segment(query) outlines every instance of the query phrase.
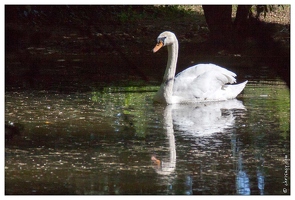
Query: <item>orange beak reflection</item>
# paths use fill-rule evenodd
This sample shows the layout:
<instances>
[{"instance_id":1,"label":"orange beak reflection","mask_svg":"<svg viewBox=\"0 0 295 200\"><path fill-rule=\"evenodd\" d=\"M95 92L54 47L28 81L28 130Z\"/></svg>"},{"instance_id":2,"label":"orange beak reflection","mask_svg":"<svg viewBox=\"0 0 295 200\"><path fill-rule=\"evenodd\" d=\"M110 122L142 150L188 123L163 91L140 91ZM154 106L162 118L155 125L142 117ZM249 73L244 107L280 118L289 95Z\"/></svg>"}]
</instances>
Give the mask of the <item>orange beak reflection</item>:
<instances>
[{"instance_id":1,"label":"orange beak reflection","mask_svg":"<svg viewBox=\"0 0 295 200\"><path fill-rule=\"evenodd\" d=\"M157 52L162 46L163 48L163 44L164 45L162 41L161 41L157 43L155 47L154 47L152 51L153 51L153 53Z\"/></svg>"}]
</instances>

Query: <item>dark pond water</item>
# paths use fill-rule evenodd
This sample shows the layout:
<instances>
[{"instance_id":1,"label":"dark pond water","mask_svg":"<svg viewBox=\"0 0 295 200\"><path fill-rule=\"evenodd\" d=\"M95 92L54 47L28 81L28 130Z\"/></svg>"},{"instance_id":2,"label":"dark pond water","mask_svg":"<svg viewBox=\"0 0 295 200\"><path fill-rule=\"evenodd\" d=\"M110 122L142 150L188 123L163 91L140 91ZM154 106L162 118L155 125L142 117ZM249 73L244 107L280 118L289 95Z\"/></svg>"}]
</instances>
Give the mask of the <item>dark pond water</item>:
<instances>
[{"instance_id":1,"label":"dark pond water","mask_svg":"<svg viewBox=\"0 0 295 200\"><path fill-rule=\"evenodd\" d=\"M7 141L5 148L5 194L12 194L257 194L290 194L290 99L289 90L282 81L276 79L258 82L250 80L242 95L236 100L226 102L199 104L187 106L166 106L153 104L152 99L158 87L106 87L99 91L65 94L45 91L5 92L5 120L22 124L23 128L20 134Z\"/></svg>"}]
</instances>

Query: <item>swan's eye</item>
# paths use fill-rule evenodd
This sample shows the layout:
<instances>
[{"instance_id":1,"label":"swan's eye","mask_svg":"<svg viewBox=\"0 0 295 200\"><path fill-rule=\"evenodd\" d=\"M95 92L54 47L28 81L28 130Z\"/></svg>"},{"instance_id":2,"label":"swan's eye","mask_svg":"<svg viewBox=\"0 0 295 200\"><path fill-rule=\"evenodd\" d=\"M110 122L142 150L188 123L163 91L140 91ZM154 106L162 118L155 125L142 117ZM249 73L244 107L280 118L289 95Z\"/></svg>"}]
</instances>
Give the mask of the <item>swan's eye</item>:
<instances>
[{"instance_id":1,"label":"swan's eye","mask_svg":"<svg viewBox=\"0 0 295 200\"><path fill-rule=\"evenodd\" d=\"M165 41L166 37L162 37L157 39L157 43L163 42L161 43L165 44Z\"/></svg>"}]
</instances>

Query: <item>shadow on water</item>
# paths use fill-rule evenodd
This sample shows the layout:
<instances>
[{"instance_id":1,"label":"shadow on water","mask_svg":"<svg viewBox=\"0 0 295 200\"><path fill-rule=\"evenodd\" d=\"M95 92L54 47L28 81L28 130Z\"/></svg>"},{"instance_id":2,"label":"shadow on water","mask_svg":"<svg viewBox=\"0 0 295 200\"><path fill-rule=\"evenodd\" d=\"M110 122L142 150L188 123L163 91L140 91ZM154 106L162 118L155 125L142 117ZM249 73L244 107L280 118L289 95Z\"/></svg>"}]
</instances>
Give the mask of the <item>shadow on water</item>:
<instances>
[{"instance_id":1,"label":"shadow on water","mask_svg":"<svg viewBox=\"0 0 295 200\"><path fill-rule=\"evenodd\" d=\"M5 42L5 76L6 90L50 90L62 92L69 92L98 90L103 86L123 86L160 84L166 65L167 54L164 50L153 56L151 50L159 33L165 30L170 30L176 34L180 43L180 53L177 72L198 63L212 62L230 69L262 71L265 66L271 68L274 73L280 76L289 86L290 74L290 40L280 35L287 34L290 27L286 25L273 23L261 23L255 24L254 31L249 31L248 38L239 38L233 41L233 48L227 48L211 42L208 39L209 32L203 14L199 12L188 12L173 6L168 7L160 6L6 6ZM236 71L241 79L248 79L241 74Z\"/></svg>"}]
</instances>

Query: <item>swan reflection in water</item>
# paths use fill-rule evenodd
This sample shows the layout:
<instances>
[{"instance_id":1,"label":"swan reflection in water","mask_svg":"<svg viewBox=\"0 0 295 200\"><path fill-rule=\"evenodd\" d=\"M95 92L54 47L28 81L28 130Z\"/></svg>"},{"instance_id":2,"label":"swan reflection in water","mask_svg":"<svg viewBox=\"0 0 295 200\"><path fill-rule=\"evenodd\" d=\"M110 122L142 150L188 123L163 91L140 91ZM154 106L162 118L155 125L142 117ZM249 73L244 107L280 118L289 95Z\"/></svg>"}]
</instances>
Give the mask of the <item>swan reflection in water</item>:
<instances>
[{"instance_id":1,"label":"swan reflection in water","mask_svg":"<svg viewBox=\"0 0 295 200\"><path fill-rule=\"evenodd\" d=\"M228 128L233 127L235 123L234 111L239 109L246 110L242 102L236 99L231 100L218 102L209 102L193 104L178 104L168 105L165 109L163 115L164 120L163 124L169 144L169 159L165 159L161 160L153 155L151 158L154 164L154 168L156 172L161 175L170 175L175 171L176 167L176 146L175 142L174 129L179 131L183 135L188 135L191 137L195 137L210 136L211 134L224 132Z\"/></svg>"},{"instance_id":2,"label":"swan reflection in water","mask_svg":"<svg viewBox=\"0 0 295 200\"><path fill-rule=\"evenodd\" d=\"M224 132L224 129L228 128L233 126L235 122L235 117L233 114L233 110L242 109L244 110L245 108L242 102L236 99L232 99L234 100L230 100L218 102L211 102L201 103L190 105L173 105L172 110L173 123L176 129L180 131L185 135L200 136L207 136L213 134L213 133Z\"/></svg>"},{"instance_id":3,"label":"swan reflection in water","mask_svg":"<svg viewBox=\"0 0 295 200\"><path fill-rule=\"evenodd\" d=\"M166 132L166 134L169 144L169 152L170 156L169 157L169 161L163 161L156 158L157 157L153 155L151 158L155 165L155 169L157 173L163 175L168 175L175 171L176 165L176 152L175 141L173 125L172 110L172 105L168 105L165 109L163 115L164 120L163 123L163 127Z\"/></svg>"}]
</instances>

